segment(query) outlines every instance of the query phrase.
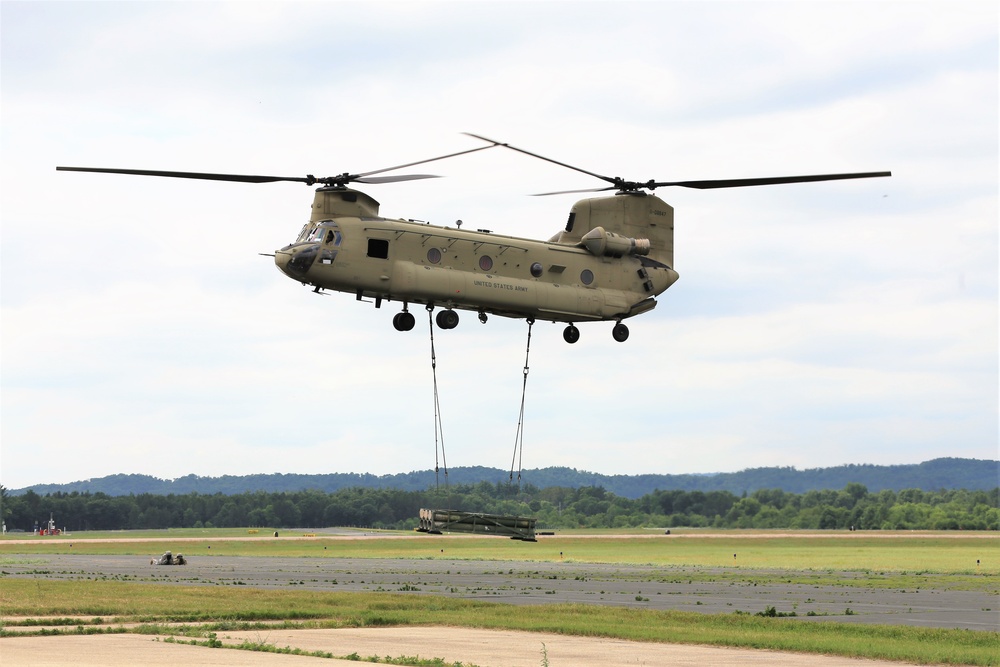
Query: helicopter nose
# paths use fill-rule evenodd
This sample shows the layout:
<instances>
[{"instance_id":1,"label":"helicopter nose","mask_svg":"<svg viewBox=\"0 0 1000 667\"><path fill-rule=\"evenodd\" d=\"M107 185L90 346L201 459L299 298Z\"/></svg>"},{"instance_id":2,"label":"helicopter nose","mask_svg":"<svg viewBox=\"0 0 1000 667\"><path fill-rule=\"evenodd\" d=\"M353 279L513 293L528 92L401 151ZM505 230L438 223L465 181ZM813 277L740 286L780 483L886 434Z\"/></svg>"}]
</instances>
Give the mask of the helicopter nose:
<instances>
[{"instance_id":1,"label":"helicopter nose","mask_svg":"<svg viewBox=\"0 0 1000 667\"><path fill-rule=\"evenodd\" d=\"M288 263L291 258L291 254L284 248L274 252L273 256L276 267L283 273L287 273L286 268Z\"/></svg>"},{"instance_id":2,"label":"helicopter nose","mask_svg":"<svg viewBox=\"0 0 1000 667\"><path fill-rule=\"evenodd\" d=\"M296 248L285 248L275 253L275 264L281 271L290 277L297 279L303 279L314 262L319 252L319 247L316 243Z\"/></svg>"}]
</instances>

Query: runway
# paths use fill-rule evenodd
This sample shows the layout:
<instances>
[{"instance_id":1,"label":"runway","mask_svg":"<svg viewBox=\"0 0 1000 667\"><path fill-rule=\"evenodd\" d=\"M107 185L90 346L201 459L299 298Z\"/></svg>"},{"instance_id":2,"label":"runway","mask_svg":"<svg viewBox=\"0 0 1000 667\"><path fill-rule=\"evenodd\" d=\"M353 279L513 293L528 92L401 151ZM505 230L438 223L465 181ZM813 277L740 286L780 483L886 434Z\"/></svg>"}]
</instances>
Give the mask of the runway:
<instances>
[{"instance_id":1,"label":"runway","mask_svg":"<svg viewBox=\"0 0 1000 667\"><path fill-rule=\"evenodd\" d=\"M256 588L458 597L513 605L575 603L711 613L759 612L770 606L783 613L795 613L793 622L874 623L1000 631L1000 614L996 598L986 593L920 586L908 591L866 587L861 573L817 573L817 581L858 578L858 586L801 583L803 572L755 571L733 578L731 570L670 566L442 559L374 559L340 558L333 553L319 557L189 556L185 566L156 566L147 555L5 554L4 577L73 581L104 579L169 586L238 586L240 592ZM31 637L8 636L0 639L0 651L5 667L63 665L70 661L77 667L119 666L232 665L264 666L358 664L344 656L413 656L478 667L535 667L539 665L572 665L576 667L614 667L630 665L729 666L776 665L780 667L887 667L901 663L774 651L641 642L540 633L423 626L419 627L230 631L217 632L222 649L165 642L165 637L131 634ZM308 653L321 652L334 658L227 649L247 643ZM777 584L785 573L790 581Z\"/></svg>"},{"instance_id":2,"label":"runway","mask_svg":"<svg viewBox=\"0 0 1000 667\"><path fill-rule=\"evenodd\" d=\"M148 556L8 554L3 569L7 576L71 581L105 578L144 583L200 586L237 585L255 588L445 596L517 605L530 604L577 603L718 614L763 612L769 606L802 622L869 623L1000 631L1000 600L987 593L921 585L903 590L866 586L863 572L817 573L813 583L790 583L802 580L802 571L744 571L734 580L731 570L689 567L558 562L489 561L437 559L374 559L340 558L332 554L322 557L190 556L185 566L152 566ZM857 586L823 585L823 579L857 579ZM779 583L785 574L789 583Z\"/></svg>"}]
</instances>

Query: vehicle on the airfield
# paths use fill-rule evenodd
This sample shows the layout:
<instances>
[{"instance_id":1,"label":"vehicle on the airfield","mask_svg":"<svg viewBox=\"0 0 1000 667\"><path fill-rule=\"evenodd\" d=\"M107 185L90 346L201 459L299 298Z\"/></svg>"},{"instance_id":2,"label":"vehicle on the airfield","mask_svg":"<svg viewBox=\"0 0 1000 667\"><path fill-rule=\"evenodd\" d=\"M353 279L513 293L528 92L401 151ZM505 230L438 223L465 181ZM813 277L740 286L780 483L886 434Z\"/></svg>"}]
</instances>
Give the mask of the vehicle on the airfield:
<instances>
[{"instance_id":1,"label":"vehicle on the airfield","mask_svg":"<svg viewBox=\"0 0 1000 667\"><path fill-rule=\"evenodd\" d=\"M183 554L179 553L176 556L172 555L171 551L166 551L163 555L158 558L151 559L150 564L153 565L186 565L187 563L186 559Z\"/></svg>"}]
</instances>

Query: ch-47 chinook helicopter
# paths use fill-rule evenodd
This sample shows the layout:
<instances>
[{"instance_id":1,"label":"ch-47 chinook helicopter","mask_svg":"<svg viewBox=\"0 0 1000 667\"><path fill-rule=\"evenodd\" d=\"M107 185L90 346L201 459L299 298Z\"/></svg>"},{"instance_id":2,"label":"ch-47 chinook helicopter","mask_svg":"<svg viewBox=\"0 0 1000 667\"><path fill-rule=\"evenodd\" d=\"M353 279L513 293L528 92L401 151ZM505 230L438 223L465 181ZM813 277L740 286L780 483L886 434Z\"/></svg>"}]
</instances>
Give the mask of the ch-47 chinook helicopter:
<instances>
[{"instance_id":1,"label":"ch-47 chinook helicopter","mask_svg":"<svg viewBox=\"0 0 1000 667\"><path fill-rule=\"evenodd\" d=\"M612 336L621 343L630 336L624 320L654 309L657 297L679 279L674 267L673 207L648 192L667 186L712 189L891 176L891 172L875 172L718 180L636 182L604 176L476 135L469 135L490 145L375 171L326 177L285 177L101 168L56 167L61 170L258 183L289 181L317 185L310 217L295 241L274 252L275 265L286 275L319 293L330 290L355 294L358 300L373 299L377 308L385 301L401 302L403 308L392 320L398 331L412 330L416 320L409 307L417 303L438 311L434 319L441 329L453 329L459 324L458 310L474 311L484 324L491 315L566 323L562 337L570 344L579 341L578 322L613 321ZM429 178L427 174L384 176L378 174L495 147L503 147L592 176L611 184L607 187L545 194L615 191L613 195L579 200L572 208L564 228L547 241L500 235L486 230L467 230L379 216L379 203L363 192L348 187L351 183L374 184Z\"/></svg>"}]
</instances>

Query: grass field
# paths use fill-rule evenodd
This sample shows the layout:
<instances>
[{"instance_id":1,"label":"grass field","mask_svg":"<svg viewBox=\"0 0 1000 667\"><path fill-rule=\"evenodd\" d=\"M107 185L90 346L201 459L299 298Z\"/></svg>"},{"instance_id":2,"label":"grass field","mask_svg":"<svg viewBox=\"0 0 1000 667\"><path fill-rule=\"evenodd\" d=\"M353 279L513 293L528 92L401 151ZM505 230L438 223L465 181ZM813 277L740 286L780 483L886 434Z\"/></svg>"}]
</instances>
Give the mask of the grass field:
<instances>
[{"instance_id":1,"label":"grass field","mask_svg":"<svg viewBox=\"0 0 1000 667\"><path fill-rule=\"evenodd\" d=\"M174 586L108 581L50 581L2 577L0 607L10 626L12 617L52 618L73 617L65 626L67 632L127 631L121 623L145 623L131 632L201 636L219 629L250 628L259 623L280 622L297 627L383 626L424 624L553 632L659 642L680 642L832 654L933 664L1000 665L1000 633L822 622L806 623L790 619L731 614L704 614L571 604L515 606L471 600L386 593L351 593ZM691 565L713 568L712 577L778 576L785 582L790 575L809 582L837 580L841 585L868 586L877 580L893 587L920 573L924 585L932 585L937 574L951 586L1000 594L1000 536L993 534L804 534L780 536L770 533L681 534L637 537L579 534L542 537L534 544L491 538L369 533L365 539L303 537L302 531L283 531L277 539L269 529L253 535L243 531L180 531L36 538L24 545L0 540L0 570L5 559L30 559L31 554L64 553L152 555L166 549L192 554L333 558L337 557L549 561ZM80 624L79 617L100 617L100 623ZM842 577L843 571L864 573L871 576ZM163 625L181 621L181 627Z\"/></svg>"},{"instance_id":2,"label":"grass field","mask_svg":"<svg viewBox=\"0 0 1000 667\"><path fill-rule=\"evenodd\" d=\"M345 539L295 531L281 531L277 539L270 528L249 536L246 530L190 530L127 533L79 533L69 536L32 538L29 544L12 544L9 538L0 542L0 553L67 553L149 555L160 546L137 540L155 540L191 554L300 557L415 558L648 564L751 569L834 570L901 573L925 572L1000 575L1000 533L901 533L895 532L798 534L733 531L713 534L687 533L628 539L626 535L568 534L540 537L536 544L488 537L414 535L410 533L375 532L361 533L366 539ZM628 549L621 548L627 538Z\"/></svg>"},{"instance_id":3,"label":"grass field","mask_svg":"<svg viewBox=\"0 0 1000 667\"><path fill-rule=\"evenodd\" d=\"M833 623L805 624L789 619L642 610L578 605L514 606L477 601L436 598L428 600L393 594L356 594L289 591L241 590L238 594L214 588L172 587L114 582L42 582L21 580L5 582L0 597L4 609L21 614L37 609L35 616L98 616L101 625L113 629L117 623L141 622L147 625L131 629L136 632L203 636L222 629L254 629L266 621L285 620L284 627L380 627L396 625L433 625L537 631L659 642L677 642L818 653L934 664L996 665L1000 660L1000 641L996 633L889 626L859 626ZM101 631L98 627L66 619L68 632ZM169 622L187 622L187 627L163 625Z\"/></svg>"}]
</instances>

